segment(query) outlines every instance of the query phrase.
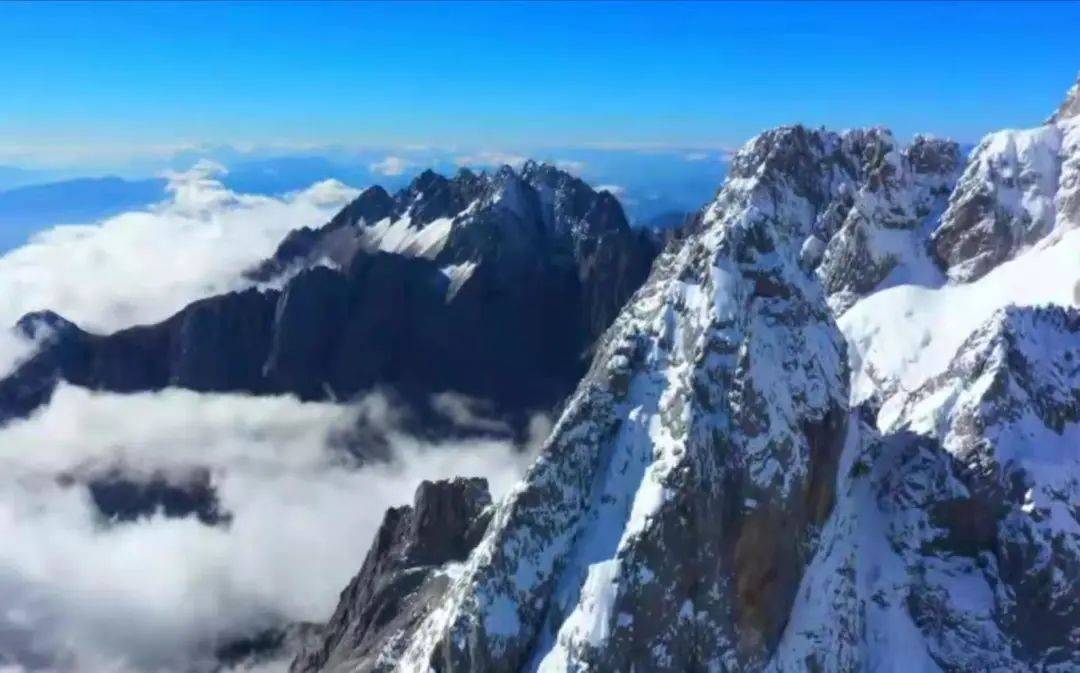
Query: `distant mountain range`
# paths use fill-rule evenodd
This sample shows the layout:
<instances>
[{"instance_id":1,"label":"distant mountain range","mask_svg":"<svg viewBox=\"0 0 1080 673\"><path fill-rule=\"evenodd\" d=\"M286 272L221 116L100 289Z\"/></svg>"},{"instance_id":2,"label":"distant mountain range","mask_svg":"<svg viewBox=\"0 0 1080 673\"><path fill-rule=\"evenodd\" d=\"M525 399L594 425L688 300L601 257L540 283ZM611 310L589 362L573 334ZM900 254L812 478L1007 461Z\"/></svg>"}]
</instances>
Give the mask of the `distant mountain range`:
<instances>
[{"instance_id":1,"label":"distant mountain range","mask_svg":"<svg viewBox=\"0 0 1080 673\"><path fill-rule=\"evenodd\" d=\"M393 197L381 187L370 187L323 228L294 230L271 258L249 272L250 280L267 286L200 300L160 324L132 327L110 335L91 335L54 313L31 314L20 321L19 330L45 345L0 386L0 416L23 415L46 401L59 381L120 392L179 387L202 391L239 391L263 394L290 392L304 399L347 399L375 387L388 387L421 402L433 393L450 391L494 401L502 413L521 420L527 412L552 410L568 393L585 369L593 345L646 276L660 243L656 236L630 228L617 199L552 166L529 162L519 172L509 167L478 175L462 168L452 179L426 170Z\"/></svg>"},{"instance_id":2,"label":"distant mountain range","mask_svg":"<svg viewBox=\"0 0 1080 673\"><path fill-rule=\"evenodd\" d=\"M165 177L136 178L111 176L49 179L52 173L0 166L0 253L22 244L35 231L58 224L86 224L130 210L143 208L167 198ZM690 160L677 153L643 153L631 151L569 150L560 154L579 158L565 161L577 167L571 172L580 173L582 166L594 184L609 186L621 201L634 226L646 226L657 215L672 211L692 212L710 198L727 164L720 153ZM251 159L228 151L225 160L228 171L221 179L225 186L240 193L275 195L303 189L316 182L331 178L356 187L380 184L390 189L401 188L428 166L453 173L458 167L457 161L498 161L500 157L466 159L444 152L425 162L407 162L391 175L377 166L379 153L349 157L338 156L298 155ZM201 156L192 154L190 163Z\"/></svg>"},{"instance_id":3,"label":"distant mountain range","mask_svg":"<svg viewBox=\"0 0 1080 673\"><path fill-rule=\"evenodd\" d=\"M142 208L165 197L166 179L151 179L134 181L113 177L81 178L37 185L19 187L0 192L0 252L22 245L31 233L51 225L89 223L129 210Z\"/></svg>"}]
</instances>

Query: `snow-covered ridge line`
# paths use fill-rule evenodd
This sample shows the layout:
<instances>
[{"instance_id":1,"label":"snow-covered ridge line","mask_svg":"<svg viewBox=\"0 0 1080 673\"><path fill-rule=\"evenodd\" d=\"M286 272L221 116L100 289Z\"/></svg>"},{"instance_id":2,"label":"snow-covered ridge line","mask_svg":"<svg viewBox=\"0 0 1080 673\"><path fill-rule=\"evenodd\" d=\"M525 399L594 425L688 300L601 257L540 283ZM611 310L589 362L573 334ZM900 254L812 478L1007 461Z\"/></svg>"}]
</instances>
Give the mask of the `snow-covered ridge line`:
<instances>
[{"instance_id":1,"label":"snow-covered ridge line","mask_svg":"<svg viewBox=\"0 0 1080 673\"><path fill-rule=\"evenodd\" d=\"M1069 195L1078 158L1069 119L1058 119L1052 129L1031 133L1019 151L1015 135L986 141L963 173L956 143L921 139L902 150L883 128L834 133L789 126L758 135L733 157L729 179L684 240L658 257L650 277L603 336L591 368L525 479L498 505L483 540L416 621L386 641L377 662L357 670L382 672L599 671L1048 671L1059 673L1080 668L1080 455L1080 312L1070 307L1080 302L1080 241ZM1054 226L1021 246L994 224L975 252L992 262L972 279L946 276L932 244L944 240L943 228L973 224L956 216L971 197L992 213L1037 212L1052 190ZM1016 175L997 170L996 158L1016 156L1026 168ZM1039 197L1012 199L1017 184ZM1050 155L1052 170L1032 170Z\"/></svg>"},{"instance_id":2,"label":"snow-covered ridge line","mask_svg":"<svg viewBox=\"0 0 1080 673\"><path fill-rule=\"evenodd\" d=\"M997 266L1043 241L1080 226L1080 117L1067 117L1035 129L1002 131L988 135L975 150L942 218L941 226L933 233L930 244L935 258L953 282L977 280Z\"/></svg>"},{"instance_id":3,"label":"snow-covered ridge line","mask_svg":"<svg viewBox=\"0 0 1080 673\"><path fill-rule=\"evenodd\" d=\"M253 279L265 282L325 260L343 269L358 251L381 251L436 260L442 265L477 261L480 253L521 256L532 259L544 256L552 247L570 250L588 245L587 241L629 232L629 225L617 200L607 192L594 190L583 181L551 165L529 161L518 171L506 165L492 173L475 173L463 168L449 178L429 170L418 175L411 184L392 195L377 185L366 190L321 229L299 229L284 240L274 256L249 272Z\"/></svg>"},{"instance_id":4,"label":"snow-covered ridge line","mask_svg":"<svg viewBox=\"0 0 1080 673\"><path fill-rule=\"evenodd\" d=\"M425 670L433 658L469 668L492 658L504 667L569 670L585 664L620 671L629 666L692 661L704 638L729 656L755 661L779 634L776 609L744 604L727 582L733 576L752 584L763 581L762 557L731 556L734 550L703 532L674 533L670 526L690 512L722 511L723 483L733 479L744 483L738 509L724 515L731 526L747 526L744 545L759 545L782 511L792 511L805 529L765 544L760 553L777 559L783 584L767 590L781 606L794 585L813 527L828 513L829 454L835 461L846 396L843 346L815 281L797 264L798 252L812 226L814 205L803 195L773 191L788 152L802 144L832 141L799 129L784 129L768 142L740 153L734 177L705 216L702 232L660 259L650 281L607 335L599 357L556 430L545 454L496 516L491 531L444 602L421 627L400 660L399 670ZM682 557L706 585L692 591L668 563L672 554ZM655 619L656 604L685 615L686 625ZM620 652L610 645L620 641L652 643L649 652ZM806 351L817 353L816 366L805 370L795 365ZM727 437L728 460L714 454L721 437ZM483 634L483 653L465 647L476 635ZM772 328L776 319L791 321L792 330ZM832 176L826 175L817 189L828 193ZM706 558L730 558L717 569ZM809 499L816 507L794 506Z\"/></svg>"}]
</instances>

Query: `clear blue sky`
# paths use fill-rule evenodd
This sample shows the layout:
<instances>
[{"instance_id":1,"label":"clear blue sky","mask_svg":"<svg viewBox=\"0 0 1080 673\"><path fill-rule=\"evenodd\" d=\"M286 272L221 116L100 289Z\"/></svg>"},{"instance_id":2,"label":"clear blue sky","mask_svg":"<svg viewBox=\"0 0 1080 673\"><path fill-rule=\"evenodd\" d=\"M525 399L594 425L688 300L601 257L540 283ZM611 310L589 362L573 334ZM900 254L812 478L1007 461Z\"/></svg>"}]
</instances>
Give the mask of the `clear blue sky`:
<instances>
[{"instance_id":1,"label":"clear blue sky","mask_svg":"<svg viewBox=\"0 0 1080 673\"><path fill-rule=\"evenodd\" d=\"M123 4L0 4L0 146L110 145L133 146L184 142L418 144L525 147L601 143L653 143L736 146L763 128L794 121L837 128L882 123L904 137L921 130L972 142L991 128L1037 125L1051 112L1080 69L1080 3L797 4L497 3L455 4Z\"/></svg>"}]
</instances>

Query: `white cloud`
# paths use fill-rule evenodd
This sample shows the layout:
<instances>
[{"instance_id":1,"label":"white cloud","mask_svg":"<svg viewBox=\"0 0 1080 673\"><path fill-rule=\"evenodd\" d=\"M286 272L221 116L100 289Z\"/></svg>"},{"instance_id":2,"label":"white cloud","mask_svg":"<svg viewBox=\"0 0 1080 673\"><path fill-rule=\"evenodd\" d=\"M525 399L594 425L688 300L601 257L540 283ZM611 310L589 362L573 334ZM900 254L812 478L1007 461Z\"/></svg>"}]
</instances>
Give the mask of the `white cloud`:
<instances>
[{"instance_id":1,"label":"white cloud","mask_svg":"<svg viewBox=\"0 0 1080 673\"><path fill-rule=\"evenodd\" d=\"M65 663L60 669L75 671L186 671L211 649L215 637L255 630L283 620L326 620L349 578L357 572L386 507L408 502L419 480L461 475L488 476L495 491L503 494L520 475L530 456L501 441L458 441L435 446L403 434L393 425L394 410L378 395L351 406L299 402L289 397L252 397L171 390L133 395L95 393L66 385L59 388L51 404L31 418L0 429L0 539L19 543L0 545L0 653L38 653ZM85 488L58 481L58 474L89 474L119 465L134 475L159 470L171 475L198 466L209 467L220 502L234 517L228 527L202 525L192 518L168 519L158 515L131 523L101 526ZM334 442L360 419L387 431L396 457L394 462L355 469ZM543 420L534 420L534 437L545 437L549 426Z\"/></svg>"},{"instance_id":2,"label":"white cloud","mask_svg":"<svg viewBox=\"0 0 1080 673\"><path fill-rule=\"evenodd\" d=\"M555 166L560 169L579 176L584 172L587 166L586 162L582 161L561 159L563 160L555 160Z\"/></svg>"},{"instance_id":3,"label":"white cloud","mask_svg":"<svg viewBox=\"0 0 1080 673\"><path fill-rule=\"evenodd\" d=\"M27 312L49 308L90 330L109 331L135 324L162 320L195 299L243 287L242 272L273 252L284 236L293 228L322 225L357 192L336 181L327 181L281 198L232 193L217 179L224 168L212 162L200 161L190 171L168 174L170 199L149 209L125 213L98 223L59 226L37 233L28 244L0 257L0 327L7 327Z\"/></svg>"},{"instance_id":4,"label":"white cloud","mask_svg":"<svg viewBox=\"0 0 1080 673\"><path fill-rule=\"evenodd\" d=\"M459 166L476 167L500 167L504 165L508 165L515 168L520 168L528 159L527 157L503 152L484 151L468 155L458 156L454 160Z\"/></svg>"},{"instance_id":5,"label":"white cloud","mask_svg":"<svg viewBox=\"0 0 1080 673\"><path fill-rule=\"evenodd\" d=\"M222 635L245 633L282 621L327 619L345 582L357 571L386 507L408 502L420 479L467 475L488 476L497 491L505 490L523 470L528 455L501 441L461 441L432 445L404 434L395 425L395 410L377 395L348 406L300 402L290 397L252 397L173 390L133 395L96 393L61 384L50 403L29 418L0 427L0 541L0 608L0 660L36 670L41 658L63 673L199 673L198 661ZM37 234L29 244L0 257L0 327L10 325L27 312L50 308L90 330L106 332L134 324L161 320L197 298L245 286L241 273L271 253L290 229L323 224L357 191L331 180L279 198L233 193L220 182L223 166L203 160L187 171L169 174L169 199L147 210L130 212L97 223L55 227ZM86 489L61 475L82 479L113 467L134 475L186 474L198 466L208 468L222 507L233 515L229 527L209 527L192 518L171 519L158 515L130 523L103 526ZM387 436L394 462L356 468L336 442L361 419ZM504 426L484 417L482 406L455 396L441 396L434 405L446 418L481 431L502 431ZM0 376L34 346L0 328ZM550 424L538 418L531 423L530 447L546 436Z\"/></svg>"},{"instance_id":6,"label":"white cloud","mask_svg":"<svg viewBox=\"0 0 1080 673\"><path fill-rule=\"evenodd\" d=\"M400 156L389 155L378 162L372 163L369 167L371 171L377 174L388 176L397 176L402 174L414 164L412 162Z\"/></svg>"},{"instance_id":7,"label":"white cloud","mask_svg":"<svg viewBox=\"0 0 1080 673\"><path fill-rule=\"evenodd\" d=\"M685 154L683 158L687 161L694 162L705 161L709 159L709 154L705 152L690 152Z\"/></svg>"}]
</instances>

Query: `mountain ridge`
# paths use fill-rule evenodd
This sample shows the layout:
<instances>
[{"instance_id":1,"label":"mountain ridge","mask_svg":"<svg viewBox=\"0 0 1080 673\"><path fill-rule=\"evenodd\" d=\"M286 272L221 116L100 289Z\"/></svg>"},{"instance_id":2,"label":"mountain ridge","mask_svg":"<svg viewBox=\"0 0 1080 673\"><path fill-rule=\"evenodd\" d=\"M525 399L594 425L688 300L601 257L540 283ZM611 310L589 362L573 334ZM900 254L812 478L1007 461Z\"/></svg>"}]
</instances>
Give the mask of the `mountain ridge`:
<instances>
[{"instance_id":1,"label":"mountain ridge","mask_svg":"<svg viewBox=\"0 0 1080 673\"><path fill-rule=\"evenodd\" d=\"M984 274L956 274L934 249L951 231L980 229L980 220L957 217L972 192L1007 200L982 171L995 140L984 141L961 174L956 144L923 139L900 153L885 131L875 129L838 134L788 126L757 136L736 155L725 186L685 238L661 253L648 280L601 338L596 357L528 475L496 509L483 539L444 590L421 601L425 615L384 640L380 655L353 659L346 643L331 645L332 665L298 658L292 671L675 671L920 670L1065 671L1079 665L1075 606L1080 600L1080 516L1070 504L1080 474L1075 455L1080 399L1077 309L1016 306L992 314L913 389L882 380L885 392L870 403L855 401L848 361L863 349L836 322L900 267L936 263L937 276L917 276L929 291L981 280L986 271L1029 253L1000 234L979 238L964 259L989 258ZM877 231L900 230L907 242L884 269L857 265L885 251L870 244ZM1064 230L1080 226L1069 208L1056 208L1056 227L1041 232L1035 248L1076 243ZM1071 166L1080 156L1072 145L1039 141ZM1069 203L1070 182L1064 180L1051 197Z\"/></svg>"},{"instance_id":2,"label":"mountain ridge","mask_svg":"<svg viewBox=\"0 0 1080 673\"><path fill-rule=\"evenodd\" d=\"M379 386L400 387L407 396L450 391L495 401L512 414L551 409L560 402L583 370L592 343L647 274L657 245L647 233L631 230L616 199L549 165L528 164L521 174L507 167L490 176L462 170L452 180L425 171L393 201L382 188L367 189L320 230L300 229L287 236L273 257L250 273L266 284L194 302L158 325L135 326L106 336L87 333L59 316L47 312L24 317L17 328L26 336L44 335L39 352L0 384L0 403L5 419L26 414L45 401L59 379L95 389L129 392L175 386L205 391L238 391L260 394L294 393L302 399L346 399ZM402 216L391 220L394 207Z\"/></svg>"}]
</instances>

